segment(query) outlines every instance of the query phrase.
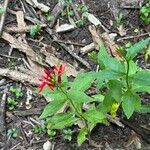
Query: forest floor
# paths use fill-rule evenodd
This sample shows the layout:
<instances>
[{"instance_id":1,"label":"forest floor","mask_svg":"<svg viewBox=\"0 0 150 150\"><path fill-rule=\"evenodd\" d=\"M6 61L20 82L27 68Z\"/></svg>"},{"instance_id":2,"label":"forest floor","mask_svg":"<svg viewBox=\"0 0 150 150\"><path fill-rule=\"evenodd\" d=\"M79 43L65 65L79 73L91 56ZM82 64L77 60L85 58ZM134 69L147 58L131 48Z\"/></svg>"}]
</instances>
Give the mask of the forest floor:
<instances>
[{"instance_id":1,"label":"forest floor","mask_svg":"<svg viewBox=\"0 0 150 150\"><path fill-rule=\"evenodd\" d=\"M35 91L38 85L38 80L42 73L43 68L63 63L68 67L67 74L69 76L75 77L80 70L96 70L97 65L92 59L92 51L97 52L96 47L97 42L101 39L101 34L106 36L102 39L112 51L114 45L118 45L123 46L130 42L135 43L149 36L150 26L143 23L139 16L140 7L144 4L144 1L136 0L114 0L77 0L72 2L72 8L74 8L75 16L62 15L62 10L63 6L58 7L58 0L38 0L38 2L42 3L49 8L50 14L44 13L39 8L35 8L26 1L28 0L10 0L7 9L7 13L5 19L3 31L0 41L0 106L1 110L0 115L0 149L17 150L41 150L48 137L45 133L39 134L33 133L33 127L39 125L39 120L38 118L47 102L46 98L36 93ZM81 147L77 146L75 135L70 143L64 139L61 132L57 135L55 139L50 141L52 145L51 149L58 150L126 150L141 149L146 150L150 149L150 144L145 141L131 126L137 127L142 131L141 127L146 127L150 131L150 114L142 114L136 113L128 120L130 124L122 128L112 123L108 126L98 124L92 132L91 137L94 144L90 145L87 141ZM82 27L74 27L75 21L82 15L76 7L82 4L86 5L89 12L97 18L101 24L93 27L93 22L86 20ZM136 61L142 68L150 69L150 62L145 60L145 54L143 53L137 56ZM18 105L11 111L6 102L8 98L17 99ZM40 25L41 29L35 37L29 30L31 26L36 24ZM7 135L7 132L13 128L18 129L18 134L17 139ZM64 31L58 31L58 29L62 24L72 25L70 30ZM145 95L141 95L142 103L150 103L150 93ZM15 89L20 90L18 97L13 89ZM5 0L1 0L0 4L3 4ZM90 44L92 48L88 48ZM36 31L31 31L35 34Z\"/></svg>"}]
</instances>

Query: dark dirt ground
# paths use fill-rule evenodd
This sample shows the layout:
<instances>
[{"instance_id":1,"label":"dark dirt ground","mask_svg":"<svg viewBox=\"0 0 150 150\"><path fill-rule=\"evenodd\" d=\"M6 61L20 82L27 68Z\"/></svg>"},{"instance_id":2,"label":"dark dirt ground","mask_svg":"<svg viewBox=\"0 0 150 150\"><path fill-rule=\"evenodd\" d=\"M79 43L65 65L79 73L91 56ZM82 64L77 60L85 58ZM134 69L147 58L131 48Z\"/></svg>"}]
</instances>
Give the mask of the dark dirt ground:
<instances>
[{"instance_id":1,"label":"dark dirt ground","mask_svg":"<svg viewBox=\"0 0 150 150\"><path fill-rule=\"evenodd\" d=\"M37 135L32 132L32 126L38 123L34 120L37 120L41 110L46 104L46 100L42 97L34 93L35 88L31 88L30 84L23 84L19 82L11 80L8 77L4 83L5 84L0 85L0 97L2 97L4 90L8 88L13 85L21 87L23 93L23 97L19 98L19 102L16 108L12 111L9 111L6 107L6 129L14 127L19 129L19 136L16 140L12 138L5 140L0 135L0 149L3 149L4 143L6 141L7 149L9 150L13 148L13 150L41 150L44 142L48 139L46 134L41 135ZM130 139L132 131L129 127L121 128L114 124L110 124L110 126L98 125L93 131L91 137L92 140L99 145L101 145L101 148L96 148L90 145L86 142L79 148L75 142L76 140L73 136L73 139L70 143L64 140L61 133L59 133L54 141L54 150L98 150L102 149L107 150L133 150L137 148L132 144L126 148L127 143ZM100 0L85 0L85 3L88 7L90 12L94 14L103 24L111 33L118 33L115 23L114 13L111 9L112 4L116 5L116 0L115 2L107 0L102 1ZM126 9L121 9L121 10L125 16L123 21L124 27L127 32L125 36L136 35L140 34L134 32L134 29L139 29L141 35L149 31L149 26L145 26L143 22L139 18L139 9L133 7ZM5 68L16 69L21 66L24 66L24 61L21 59L26 57L24 54L16 49L13 49L11 57L6 57L10 51L10 47L8 43L0 38L0 67ZM88 29L89 22L82 28L78 28L74 31L58 35L60 40L75 42L87 45L92 42L92 38L90 33ZM39 40L42 35L43 37L43 43L45 43L51 47L51 45L57 49L54 53L55 56L62 59L79 68L87 69L78 62L71 56L65 51L57 47L56 43L51 43L51 36L49 35L43 30L40 36L35 39ZM137 114L136 112L130 120L131 124L140 126L145 125L150 125L150 114ZM28 89L31 89L32 93L32 98L30 101L31 109L34 109L35 114L29 115L20 115L19 111L20 112L25 111L27 106L26 102ZM23 10L19 0L12 0L9 5L9 9L16 11L19 10ZM13 14L8 13L5 22L5 26L16 25L17 23L15 18ZM150 63L144 61L144 57L142 53L138 58L138 62L141 67L149 69L150 67ZM40 48L38 42L34 42L30 40L31 38L29 34L27 34L26 38L34 50L38 53ZM40 1L49 6L52 11L57 2L56 0L42 0ZM132 42L136 42L145 37L135 38L130 39L126 40L122 40L119 44L123 45L130 41ZM150 149L150 145L144 140L140 137L142 145L142 149L146 150ZM83 56L79 53L79 46L75 46L75 52L86 60L93 64L89 59L87 55ZM141 95L143 103L150 103L150 95ZM127 2L132 6L135 6L135 3L140 4L133 0L133 2L126 1L122 1L122 7L125 6ZM65 17L60 17L60 22L64 23L68 23ZM8 91L6 96L15 96ZM110 23L111 19L114 23L111 27ZM81 2L78 0L74 2L77 3ZM116 41L120 37L118 34ZM121 6L121 2L117 5ZM27 21L27 24L31 24L31 23ZM17 33L12 35L17 36ZM0 79L4 79L2 76ZM16 146L15 148L12 147Z\"/></svg>"}]
</instances>

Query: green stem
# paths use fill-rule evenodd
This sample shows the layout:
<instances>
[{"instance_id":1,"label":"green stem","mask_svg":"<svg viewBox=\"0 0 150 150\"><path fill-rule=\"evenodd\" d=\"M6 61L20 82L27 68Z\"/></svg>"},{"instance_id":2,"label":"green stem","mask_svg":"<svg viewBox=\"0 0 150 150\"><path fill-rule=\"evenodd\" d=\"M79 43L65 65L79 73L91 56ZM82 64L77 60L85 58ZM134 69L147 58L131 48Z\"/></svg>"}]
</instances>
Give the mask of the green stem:
<instances>
[{"instance_id":1,"label":"green stem","mask_svg":"<svg viewBox=\"0 0 150 150\"><path fill-rule=\"evenodd\" d=\"M129 83L129 71L130 67L129 66L129 62L126 58L127 66L126 79L127 88L129 89L130 88Z\"/></svg>"},{"instance_id":2,"label":"green stem","mask_svg":"<svg viewBox=\"0 0 150 150\"><path fill-rule=\"evenodd\" d=\"M74 104L71 98L69 98L69 97L65 91L60 87L58 88L60 89L62 93L64 93L69 101L76 112L79 117L83 120L84 120L86 126L88 130L89 133L89 131L88 126L86 118L84 118L84 117L78 110Z\"/></svg>"}]
</instances>

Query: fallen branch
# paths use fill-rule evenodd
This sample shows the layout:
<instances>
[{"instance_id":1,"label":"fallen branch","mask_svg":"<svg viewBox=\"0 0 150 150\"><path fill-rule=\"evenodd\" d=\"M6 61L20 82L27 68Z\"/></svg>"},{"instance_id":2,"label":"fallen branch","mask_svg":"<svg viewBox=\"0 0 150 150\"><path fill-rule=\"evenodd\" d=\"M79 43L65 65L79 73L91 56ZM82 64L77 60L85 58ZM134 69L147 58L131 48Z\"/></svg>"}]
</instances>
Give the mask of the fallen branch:
<instances>
[{"instance_id":1,"label":"fallen branch","mask_svg":"<svg viewBox=\"0 0 150 150\"><path fill-rule=\"evenodd\" d=\"M128 36L117 39L117 42L119 42L123 40L133 39L134 38L138 38L143 36L150 35L150 32L146 33L145 33L138 35L132 36Z\"/></svg>"}]
</instances>

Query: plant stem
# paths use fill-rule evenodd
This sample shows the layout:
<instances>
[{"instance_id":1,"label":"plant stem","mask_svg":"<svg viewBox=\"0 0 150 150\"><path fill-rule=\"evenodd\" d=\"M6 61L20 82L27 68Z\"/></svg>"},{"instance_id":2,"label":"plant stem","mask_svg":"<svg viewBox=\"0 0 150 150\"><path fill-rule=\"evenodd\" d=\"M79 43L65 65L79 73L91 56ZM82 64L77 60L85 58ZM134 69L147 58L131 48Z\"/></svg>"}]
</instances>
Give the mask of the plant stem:
<instances>
[{"instance_id":1,"label":"plant stem","mask_svg":"<svg viewBox=\"0 0 150 150\"><path fill-rule=\"evenodd\" d=\"M84 120L86 126L88 130L88 134L89 132L87 121L84 117L78 110L74 104L71 98L69 98L69 97L65 91L60 87L58 88L60 89L62 93L64 93L69 101L76 112L79 117L83 120Z\"/></svg>"},{"instance_id":2,"label":"plant stem","mask_svg":"<svg viewBox=\"0 0 150 150\"><path fill-rule=\"evenodd\" d=\"M129 60L126 59L127 65L126 80L127 88L129 89L130 88L129 83L129 68L130 70L129 64Z\"/></svg>"}]
</instances>

